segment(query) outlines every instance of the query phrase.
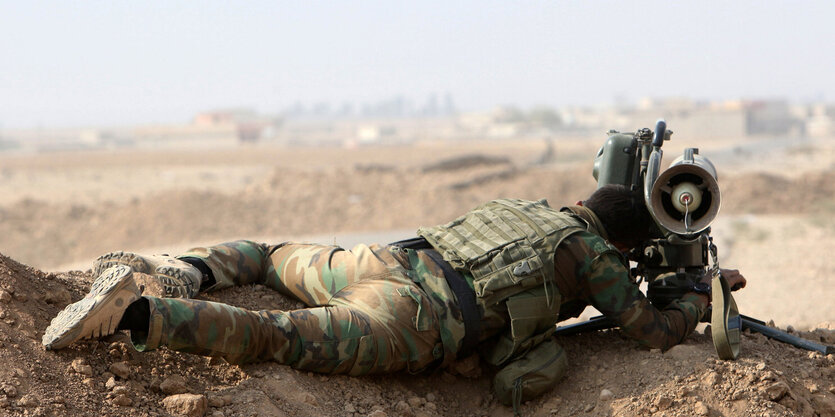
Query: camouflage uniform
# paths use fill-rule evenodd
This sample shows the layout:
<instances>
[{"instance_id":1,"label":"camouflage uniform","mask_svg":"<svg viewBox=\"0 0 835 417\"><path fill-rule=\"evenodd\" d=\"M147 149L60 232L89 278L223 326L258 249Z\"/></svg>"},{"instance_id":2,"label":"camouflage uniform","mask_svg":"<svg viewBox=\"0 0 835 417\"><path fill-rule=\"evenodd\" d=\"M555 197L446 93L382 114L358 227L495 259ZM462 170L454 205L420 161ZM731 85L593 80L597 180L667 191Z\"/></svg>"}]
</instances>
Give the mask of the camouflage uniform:
<instances>
[{"instance_id":1,"label":"camouflage uniform","mask_svg":"<svg viewBox=\"0 0 835 417\"><path fill-rule=\"evenodd\" d=\"M414 373L455 360L465 333L461 310L438 265L422 250L403 249L395 246L359 245L349 251L333 246L302 244L263 245L244 240L207 248L195 248L179 257L201 258L211 270L217 282L210 290L258 282L305 303L312 308L290 311L250 311L218 303L204 301L147 297L151 307L151 323L148 333L133 331L131 336L138 350L147 350L162 346L185 352L224 357L231 362L273 360L301 369L326 373L345 373L356 375L404 370ZM480 352L487 361L505 368L498 374L516 372L514 363L523 369L537 356L547 355L553 378L545 380L549 387L564 374L567 364L564 352L551 335L555 322L578 315L590 304L618 323L625 334L646 345L666 349L680 342L692 331L706 308L701 297L691 293L660 311L651 306L630 276L625 259L609 242L595 215L585 208L573 207L568 215L584 226L563 239L553 254L553 284L528 289L511 299L480 307ZM510 355L495 347L514 338L514 323L533 317L537 319L526 343L515 345ZM517 313L514 318L507 312L512 300ZM474 277L462 270L472 290ZM542 304L531 300L550 300Z\"/></svg>"},{"instance_id":2,"label":"camouflage uniform","mask_svg":"<svg viewBox=\"0 0 835 417\"><path fill-rule=\"evenodd\" d=\"M250 311L219 303L195 300L148 297L152 313L148 334L133 331L131 336L138 350L150 350L160 346L191 353L223 357L233 363L273 360L301 369L319 372L357 375L405 370L417 372L453 359L464 332L457 305L448 296L449 290L439 266L426 256L425 252L390 246L386 247L359 245L349 251L333 246L305 244L286 244L272 246L246 241L238 241L207 248L196 248L180 256L203 259L212 272L217 283L207 290L259 283L302 301L312 308L292 311Z\"/></svg>"}]
</instances>

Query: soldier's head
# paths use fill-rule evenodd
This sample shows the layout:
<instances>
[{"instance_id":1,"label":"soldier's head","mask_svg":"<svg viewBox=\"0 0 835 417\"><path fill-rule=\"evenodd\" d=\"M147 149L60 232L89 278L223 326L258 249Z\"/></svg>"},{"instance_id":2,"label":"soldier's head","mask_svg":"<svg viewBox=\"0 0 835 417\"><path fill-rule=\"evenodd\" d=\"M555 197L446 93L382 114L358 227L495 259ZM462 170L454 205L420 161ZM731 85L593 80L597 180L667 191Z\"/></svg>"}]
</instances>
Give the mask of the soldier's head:
<instances>
[{"instance_id":1,"label":"soldier's head","mask_svg":"<svg viewBox=\"0 0 835 417\"><path fill-rule=\"evenodd\" d=\"M652 230L654 222L647 208L640 190L631 190L627 186L616 184L609 184L597 189L582 205L593 211L600 220L609 236L609 241L622 250L634 248L644 241L652 238Z\"/></svg>"}]
</instances>

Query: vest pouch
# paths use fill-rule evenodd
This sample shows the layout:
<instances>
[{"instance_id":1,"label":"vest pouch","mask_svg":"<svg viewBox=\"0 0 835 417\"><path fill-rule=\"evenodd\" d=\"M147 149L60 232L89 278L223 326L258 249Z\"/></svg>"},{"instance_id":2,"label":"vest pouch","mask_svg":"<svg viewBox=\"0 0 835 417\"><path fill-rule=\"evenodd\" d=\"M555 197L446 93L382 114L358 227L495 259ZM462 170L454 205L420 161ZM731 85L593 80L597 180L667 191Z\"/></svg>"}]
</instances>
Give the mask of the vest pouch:
<instances>
[{"instance_id":1,"label":"vest pouch","mask_svg":"<svg viewBox=\"0 0 835 417\"><path fill-rule=\"evenodd\" d=\"M501 248L496 252L489 252L470 264L469 268L474 278L474 288L478 296L484 299L488 299L496 292L510 288L518 289L531 287L543 281L543 262L537 253L525 238L508 244Z\"/></svg>"},{"instance_id":2,"label":"vest pouch","mask_svg":"<svg viewBox=\"0 0 835 417\"><path fill-rule=\"evenodd\" d=\"M498 400L505 405L514 407L514 411L518 413L519 406L525 401L532 399L552 388L566 373L568 365L567 359L564 349L558 344L554 338L549 338L541 343L521 357L511 362L497 373L494 378L494 390Z\"/></svg>"},{"instance_id":3,"label":"vest pouch","mask_svg":"<svg viewBox=\"0 0 835 417\"><path fill-rule=\"evenodd\" d=\"M555 324L561 299L558 293L549 294L551 297L535 293L532 289L509 298L505 303L510 321L510 329L497 336L495 343L482 347L482 356L490 363L496 365L504 364L515 355L519 355L551 337L555 330Z\"/></svg>"}]
</instances>

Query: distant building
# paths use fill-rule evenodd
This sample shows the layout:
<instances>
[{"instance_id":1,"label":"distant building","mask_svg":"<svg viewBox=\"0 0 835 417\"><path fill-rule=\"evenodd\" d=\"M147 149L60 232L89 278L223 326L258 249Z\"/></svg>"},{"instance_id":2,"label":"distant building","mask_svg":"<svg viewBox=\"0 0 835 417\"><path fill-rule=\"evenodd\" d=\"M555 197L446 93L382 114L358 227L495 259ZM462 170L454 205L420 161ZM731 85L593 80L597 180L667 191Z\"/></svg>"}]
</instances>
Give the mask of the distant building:
<instances>
[{"instance_id":1,"label":"distant building","mask_svg":"<svg viewBox=\"0 0 835 417\"><path fill-rule=\"evenodd\" d=\"M835 105L817 104L810 107L808 116L805 123L805 130L809 137L835 137Z\"/></svg>"},{"instance_id":2,"label":"distant building","mask_svg":"<svg viewBox=\"0 0 835 417\"><path fill-rule=\"evenodd\" d=\"M125 129L70 128L36 128L32 129L16 129L4 131L4 143L0 144L0 148L25 152L43 152L76 151L119 147L129 145L130 139L125 139L127 133Z\"/></svg>"},{"instance_id":3,"label":"distant building","mask_svg":"<svg viewBox=\"0 0 835 417\"><path fill-rule=\"evenodd\" d=\"M236 132L239 141L244 142L254 142L263 139L269 139L281 125L281 118L261 115L250 109L227 109L200 113L196 115L193 121L194 126L210 128L233 128Z\"/></svg>"},{"instance_id":4,"label":"distant building","mask_svg":"<svg viewBox=\"0 0 835 417\"><path fill-rule=\"evenodd\" d=\"M639 101L635 108L621 107L606 109L597 109L584 119L572 114L568 120L584 120L607 124L598 128L613 128L619 130L630 130L645 127L652 128L659 117L673 123L670 126L673 131L683 133L692 138L738 138L762 136L775 136L796 137L804 135L805 128L803 120L798 117L785 100L733 100L721 102L707 102L681 98L652 99L646 98Z\"/></svg>"},{"instance_id":5,"label":"distant building","mask_svg":"<svg viewBox=\"0 0 835 417\"><path fill-rule=\"evenodd\" d=\"M748 135L755 136L767 135L770 136L802 136L804 128L803 122L792 116L789 104L784 100L759 100L747 102L745 106L746 112L746 128Z\"/></svg>"},{"instance_id":6,"label":"distant building","mask_svg":"<svg viewBox=\"0 0 835 417\"><path fill-rule=\"evenodd\" d=\"M227 147L236 146L239 140L235 125L228 124L205 125L188 124L190 125L154 125L137 127L132 130L132 135L136 147L147 148L180 148L193 147L197 148L209 146L214 147Z\"/></svg>"},{"instance_id":7,"label":"distant building","mask_svg":"<svg viewBox=\"0 0 835 417\"><path fill-rule=\"evenodd\" d=\"M458 115L457 120L458 126L463 130L473 135L478 135L493 138L506 138L518 136L526 130L526 121L523 112L517 108L508 106L500 106L486 112L463 113Z\"/></svg>"},{"instance_id":8,"label":"distant building","mask_svg":"<svg viewBox=\"0 0 835 417\"><path fill-rule=\"evenodd\" d=\"M357 130L356 138L360 144L378 143L396 137L397 133L397 129L393 126L371 125L367 125L365 126L360 126Z\"/></svg>"}]
</instances>

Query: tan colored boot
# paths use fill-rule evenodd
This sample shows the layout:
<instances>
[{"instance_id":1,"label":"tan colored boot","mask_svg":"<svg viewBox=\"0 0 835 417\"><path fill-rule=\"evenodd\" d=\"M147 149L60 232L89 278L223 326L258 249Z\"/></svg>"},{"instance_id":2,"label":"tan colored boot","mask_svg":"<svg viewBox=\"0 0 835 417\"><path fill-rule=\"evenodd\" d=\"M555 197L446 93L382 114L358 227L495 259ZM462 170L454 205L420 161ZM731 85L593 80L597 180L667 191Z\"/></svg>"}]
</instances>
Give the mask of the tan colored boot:
<instances>
[{"instance_id":1,"label":"tan colored boot","mask_svg":"<svg viewBox=\"0 0 835 417\"><path fill-rule=\"evenodd\" d=\"M121 265L106 270L95 280L88 294L81 300L65 307L51 322L45 331L42 342L46 349L55 350L64 348L76 341L85 338L96 338L106 336L114 333L125 311L131 303L139 299L141 292L133 278L133 273L129 267Z\"/></svg>"},{"instance_id":2,"label":"tan colored boot","mask_svg":"<svg viewBox=\"0 0 835 417\"><path fill-rule=\"evenodd\" d=\"M106 269L116 265L125 265L130 267L133 271L153 276L161 285L163 289L161 296L173 298L193 298L199 291L202 280L202 273L192 265L176 258L165 255L157 255L145 256L130 252L123 252L112 252L101 256L94 262L93 273L97 274Z\"/></svg>"}]
</instances>

